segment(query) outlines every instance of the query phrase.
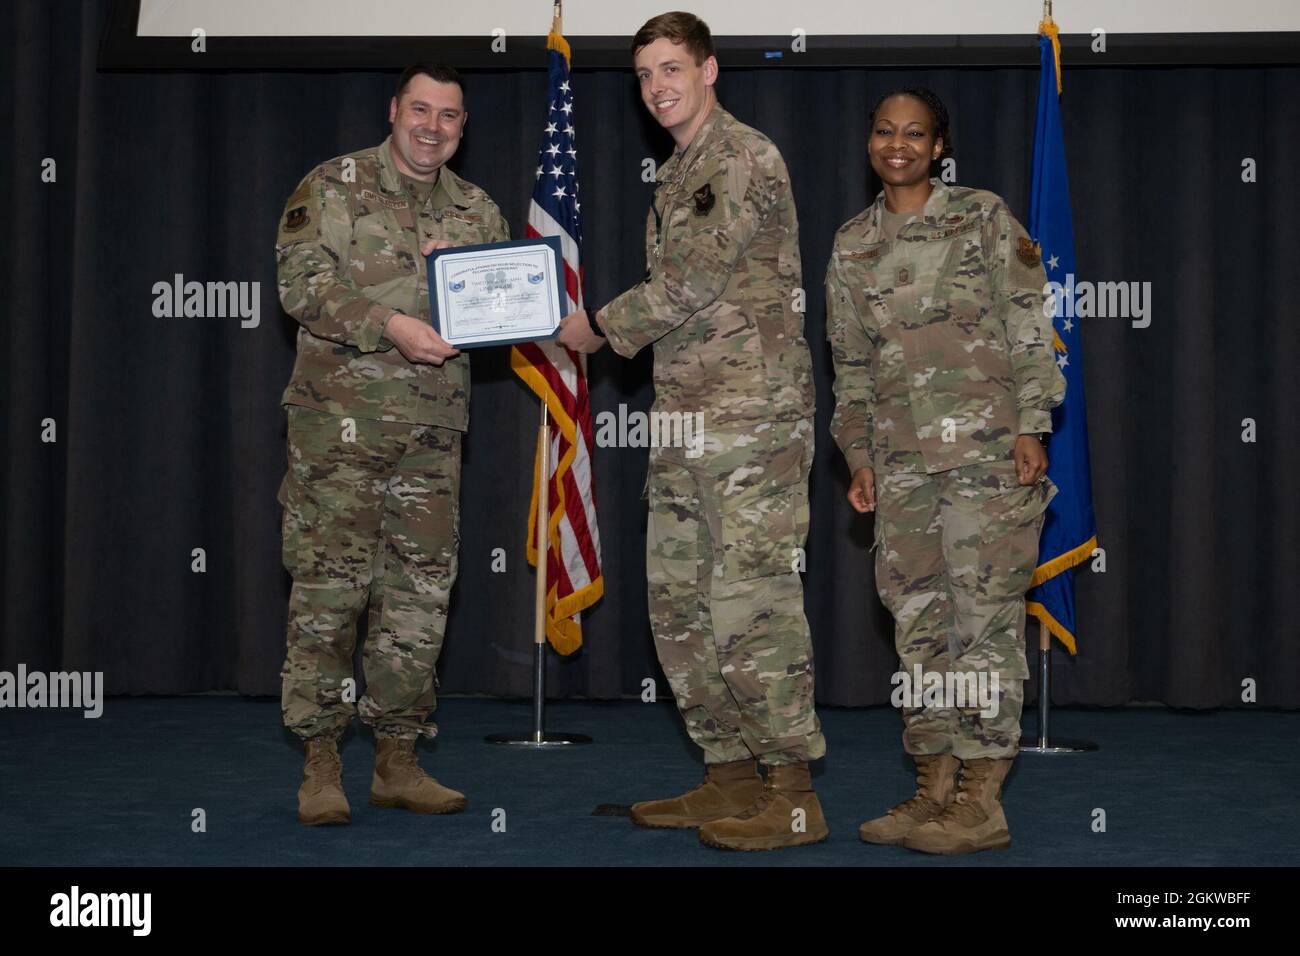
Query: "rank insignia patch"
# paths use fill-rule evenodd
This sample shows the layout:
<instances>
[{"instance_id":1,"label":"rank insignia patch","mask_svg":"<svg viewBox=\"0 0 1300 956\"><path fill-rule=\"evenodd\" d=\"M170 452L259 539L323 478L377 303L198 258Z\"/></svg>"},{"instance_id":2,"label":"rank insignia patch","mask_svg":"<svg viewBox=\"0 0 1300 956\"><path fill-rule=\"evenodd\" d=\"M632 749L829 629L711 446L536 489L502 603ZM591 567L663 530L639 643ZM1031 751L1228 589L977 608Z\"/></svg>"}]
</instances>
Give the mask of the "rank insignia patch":
<instances>
[{"instance_id":1,"label":"rank insignia patch","mask_svg":"<svg viewBox=\"0 0 1300 956\"><path fill-rule=\"evenodd\" d=\"M1021 237L1018 241L1017 255L1021 262L1028 267L1036 267L1041 261L1041 247L1039 243L1034 242L1027 237Z\"/></svg>"},{"instance_id":2,"label":"rank insignia patch","mask_svg":"<svg viewBox=\"0 0 1300 956\"><path fill-rule=\"evenodd\" d=\"M300 230L308 224L309 219L305 206L297 206L289 211L286 215L284 229L289 232L294 232Z\"/></svg>"},{"instance_id":3,"label":"rank insignia patch","mask_svg":"<svg viewBox=\"0 0 1300 956\"><path fill-rule=\"evenodd\" d=\"M708 214L715 205L716 199L711 189L711 184L706 184L693 192L692 196L695 203L695 214L699 216L704 216Z\"/></svg>"}]
</instances>

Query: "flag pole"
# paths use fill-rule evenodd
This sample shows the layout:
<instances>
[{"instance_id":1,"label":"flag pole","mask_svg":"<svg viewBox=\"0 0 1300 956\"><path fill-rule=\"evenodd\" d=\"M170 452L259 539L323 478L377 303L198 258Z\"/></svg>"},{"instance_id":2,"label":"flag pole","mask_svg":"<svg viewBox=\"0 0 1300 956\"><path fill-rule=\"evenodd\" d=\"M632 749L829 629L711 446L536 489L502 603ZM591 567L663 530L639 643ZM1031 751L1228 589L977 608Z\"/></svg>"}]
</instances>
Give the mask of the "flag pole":
<instances>
[{"instance_id":1,"label":"flag pole","mask_svg":"<svg viewBox=\"0 0 1300 956\"><path fill-rule=\"evenodd\" d=\"M546 733L544 729L547 598L549 593L548 570L550 552L549 541L551 472L550 463L551 442L548 403L543 397L538 435L537 470L535 481L537 508L535 516L536 528L536 568L534 606L533 730L528 735L492 734L485 738L488 743L513 745L537 749L578 744L592 743L592 737L581 734ZM552 32L559 35L561 31L561 1L554 0Z\"/></svg>"},{"instance_id":2,"label":"flag pole","mask_svg":"<svg viewBox=\"0 0 1300 956\"><path fill-rule=\"evenodd\" d=\"M1020 738L1019 749L1020 753L1047 754L1051 755L1081 753L1097 751L1100 747L1095 742L1083 740L1058 738L1054 741L1050 739L1049 731L1051 702L1051 633L1046 624L1039 619L1039 675L1038 698L1038 737L1025 735Z\"/></svg>"},{"instance_id":3,"label":"flag pole","mask_svg":"<svg viewBox=\"0 0 1300 956\"><path fill-rule=\"evenodd\" d=\"M549 558L548 538L549 524L550 448L548 406L544 400L541 404L541 419L539 429L539 468L537 480L536 545L537 558L535 579L534 668L533 736L536 743L544 740L545 669L544 665L546 601Z\"/></svg>"},{"instance_id":4,"label":"flag pole","mask_svg":"<svg viewBox=\"0 0 1300 956\"><path fill-rule=\"evenodd\" d=\"M1038 712L1038 748L1048 747L1050 710L1051 664L1051 638L1049 630L1040 619L1039 624L1039 684L1040 688ZM1047 0L1046 5L1050 13L1051 0Z\"/></svg>"},{"instance_id":5,"label":"flag pole","mask_svg":"<svg viewBox=\"0 0 1300 956\"><path fill-rule=\"evenodd\" d=\"M547 403L542 401L538 435L537 472L536 551L537 555L534 602L535 618L533 640L533 730L525 735L498 733L485 736L487 743L540 748L590 743L593 738L580 734L546 733L544 727L547 596L549 587L547 571L549 560L549 522L550 454L549 413Z\"/></svg>"}]
</instances>

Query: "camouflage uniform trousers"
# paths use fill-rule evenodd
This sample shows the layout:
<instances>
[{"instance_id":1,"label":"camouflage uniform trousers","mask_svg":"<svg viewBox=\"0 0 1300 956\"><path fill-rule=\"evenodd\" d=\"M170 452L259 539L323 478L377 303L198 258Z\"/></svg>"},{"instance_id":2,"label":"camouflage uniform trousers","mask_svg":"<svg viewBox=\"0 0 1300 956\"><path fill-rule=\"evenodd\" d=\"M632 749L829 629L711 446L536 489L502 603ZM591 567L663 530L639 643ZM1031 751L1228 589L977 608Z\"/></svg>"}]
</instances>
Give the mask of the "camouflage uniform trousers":
<instances>
[{"instance_id":1,"label":"camouflage uniform trousers","mask_svg":"<svg viewBox=\"0 0 1300 956\"><path fill-rule=\"evenodd\" d=\"M825 743L815 711L811 638L803 607L799 558L809 523L807 488L813 448L812 421L802 420L706 431L695 448L652 448L648 479L649 507L647 550L649 612L659 662L671 687L691 738L704 750L706 764L758 759L769 766L815 759L825 754Z\"/></svg>"},{"instance_id":2,"label":"camouflage uniform trousers","mask_svg":"<svg viewBox=\"0 0 1300 956\"><path fill-rule=\"evenodd\" d=\"M343 441L344 418L297 406L288 406L289 469L281 488L284 564L293 577L287 628L287 653L282 672L282 707L285 725L301 737L340 736L356 711L378 737L434 737L437 725L425 721L435 709L436 663L444 636L449 599L457 569L460 432L437 426L355 419L355 441ZM355 707L343 690L343 681L352 677L358 617L369 604L368 638L362 655L366 692Z\"/></svg>"},{"instance_id":3,"label":"camouflage uniform trousers","mask_svg":"<svg viewBox=\"0 0 1300 956\"><path fill-rule=\"evenodd\" d=\"M935 474L893 473L877 478L876 545L876 580L881 599L896 620L895 642L902 671L914 679L918 664L923 674L950 672L977 681L983 677L990 692L997 676L997 715L985 716L968 694L964 707L904 705L904 750L913 755L951 753L961 760L1014 757L1018 751L1024 680L1029 676L1025 656L1025 596L1038 555L1038 542L1046 506L1057 490L1048 478L1028 487L1019 485L1012 461L969 465Z\"/></svg>"}]
</instances>

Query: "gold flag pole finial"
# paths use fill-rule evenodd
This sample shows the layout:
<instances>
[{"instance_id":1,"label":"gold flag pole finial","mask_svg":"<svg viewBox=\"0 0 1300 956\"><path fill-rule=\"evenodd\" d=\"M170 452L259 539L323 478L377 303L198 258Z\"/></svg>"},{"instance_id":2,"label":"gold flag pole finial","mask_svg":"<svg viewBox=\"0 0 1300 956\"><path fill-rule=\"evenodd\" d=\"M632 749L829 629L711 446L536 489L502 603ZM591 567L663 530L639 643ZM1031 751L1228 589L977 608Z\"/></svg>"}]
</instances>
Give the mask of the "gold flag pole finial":
<instances>
[{"instance_id":1,"label":"gold flag pole finial","mask_svg":"<svg viewBox=\"0 0 1300 956\"><path fill-rule=\"evenodd\" d=\"M1045 35L1049 37L1053 47L1057 82L1058 96L1063 88L1061 70L1061 61L1059 31L1059 27L1054 21L1052 14L1053 0L1043 0L1043 17L1039 25L1038 31L1039 35Z\"/></svg>"},{"instance_id":2,"label":"gold flag pole finial","mask_svg":"<svg viewBox=\"0 0 1300 956\"><path fill-rule=\"evenodd\" d=\"M550 34L547 39L547 48L561 52L567 62L571 62L571 52L568 42L563 38L562 17L562 0L553 0L553 20Z\"/></svg>"}]
</instances>

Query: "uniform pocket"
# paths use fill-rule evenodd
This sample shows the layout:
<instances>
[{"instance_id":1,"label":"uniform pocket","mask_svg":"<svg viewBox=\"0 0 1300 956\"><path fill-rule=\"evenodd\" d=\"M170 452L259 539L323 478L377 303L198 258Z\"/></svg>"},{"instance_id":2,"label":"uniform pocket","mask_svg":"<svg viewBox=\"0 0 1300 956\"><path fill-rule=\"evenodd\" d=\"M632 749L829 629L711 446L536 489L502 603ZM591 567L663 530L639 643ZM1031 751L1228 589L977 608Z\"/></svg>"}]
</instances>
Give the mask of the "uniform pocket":
<instances>
[{"instance_id":1,"label":"uniform pocket","mask_svg":"<svg viewBox=\"0 0 1300 956\"><path fill-rule=\"evenodd\" d=\"M874 513L873 571L876 590L881 602L892 615L896 613L893 597L893 590L888 585L889 580L887 526L878 508Z\"/></svg>"},{"instance_id":2,"label":"uniform pocket","mask_svg":"<svg viewBox=\"0 0 1300 956\"><path fill-rule=\"evenodd\" d=\"M291 468L286 474L280 486L277 498L283 507L282 528L282 558L285 568L295 577L305 576L316 563L318 544L313 533L317 520L317 509L310 496L306 494L299 479Z\"/></svg>"},{"instance_id":3,"label":"uniform pocket","mask_svg":"<svg viewBox=\"0 0 1300 956\"><path fill-rule=\"evenodd\" d=\"M872 550L878 553L884 549L885 545L885 522L881 519L878 508L873 514L873 541Z\"/></svg>"},{"instance_id":4,"label":"uniform pocket","mask_svg":"<svg viewBox=\"0 0 1300 956\"><path fill-rule=\"evenodd\" d=\"M719 510L723 576L728 583L789 574L804 565L799 559L809 525L808 470L812 449L811 430L796 424L793 430L775 425L764 439L761 452L757 450L716 480L715 495Z\"/></svg>"},{"instance_id":5,"label":"uniform pocket","mask_svg":"<svg viewBox=\"0 0 1300 956\"><path fill-rule=\"evenodd\" d=\"M1056 492L1055 486L1048 480L1029 486L1019 486L1013 470L1001 477L1001 489L983 502L979 512L981 566L980 583L986 599L995 601L1024 596L1037 563L1039 537L1047 505Z\"/></svg>"},{"instance_id":6,"label":"uniform pocket","mask_svg":"<svg viewBox=\"0 0 1300 956\"><path fill-rule=\"evenodd\" d=\"M360 285L373 286L416 275L415 259L407 245L411 240L403 230L382 211L358 217L354 224L351 245L347 255L349 276Z\"/></svg>"},{"instance_id":7,"label":"uniform pocket","mask_svg":"<svg viewBox=\"0 0 1300 956\"><path fill-rule=\"evenodd\" d=\"M793 483L765 494L752 496L742 501L724 501L721 513L721 540L723 551L723 578L728 583L781 575L794 571L798 566L798 549L802 547L808 520L807 486Z\"/></svg>"}]
</instances>

